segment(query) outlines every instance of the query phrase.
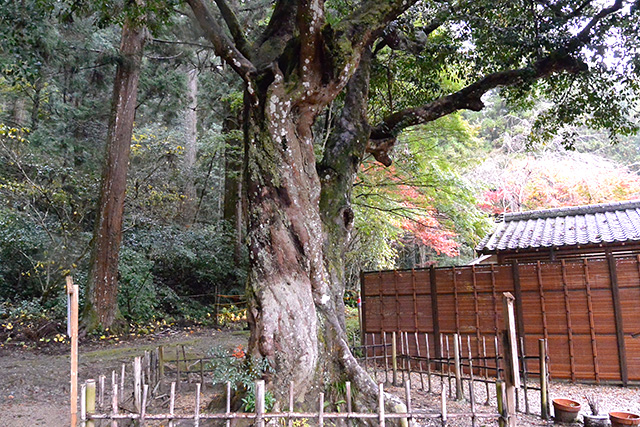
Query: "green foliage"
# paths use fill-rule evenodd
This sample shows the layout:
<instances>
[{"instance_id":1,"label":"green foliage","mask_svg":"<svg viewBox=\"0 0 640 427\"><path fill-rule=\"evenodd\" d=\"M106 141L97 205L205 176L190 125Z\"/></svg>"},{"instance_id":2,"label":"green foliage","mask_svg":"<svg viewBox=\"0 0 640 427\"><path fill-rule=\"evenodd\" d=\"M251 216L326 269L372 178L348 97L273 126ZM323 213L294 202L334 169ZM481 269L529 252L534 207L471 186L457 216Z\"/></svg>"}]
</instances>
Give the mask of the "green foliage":
<instances>
[{"instance_id":1,"label":"green foliage","mask_svg":"<svg viewBox=\"0 0 640 427\"><path fill-rule=\"evenodd\" d=\"M220 346L212 348L207 355L212 358L207 367L212 370L213 384L225 384L229 382L233 391L239 392L245 396L242 398L243 408L246 412L251 412L255 411L255 381L261 378L266 374L274 372L267 358L259 358L247 357L241 346L239 346L232 352L226 348ZM265 393L265 408L268 412L275 406L275 398L272 392L267 390Z\"/></svg>"}]
</instances>

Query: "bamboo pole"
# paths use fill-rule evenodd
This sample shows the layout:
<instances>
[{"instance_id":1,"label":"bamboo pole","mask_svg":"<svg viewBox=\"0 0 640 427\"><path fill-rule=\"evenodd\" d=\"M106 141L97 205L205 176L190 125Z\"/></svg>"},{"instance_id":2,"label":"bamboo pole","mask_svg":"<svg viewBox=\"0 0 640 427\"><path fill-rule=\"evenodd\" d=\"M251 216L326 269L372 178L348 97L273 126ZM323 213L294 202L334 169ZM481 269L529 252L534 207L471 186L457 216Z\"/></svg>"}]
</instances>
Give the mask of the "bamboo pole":
<instances>
[{"instance_id":1,"label":"bamboo pole","mask_svg":"<svg viewBox=\"0 0 640 427\"><path fill-rule=\"evenodd\" d=\"M397 348L396 335L396 331L392 331L392 372L393 370L392 381L393 385L398 385L397 364Z\"/></svg>"},{"instance_id":2,"label":"bamboo pole","mask_svg":"<svg viewBox=\"0 0 640 427\"><path fill-rule=\"evenodd\" d=\"M423 374L424 369L423 366L422 358L421 357L420 346L417 332L415 332L414 335L416 347L417 354L419 361L419 371L421 386L421 390L425 390Z\"/></svg>"},{"instance_id":3,"label":"bamboo pole","mask_svg":"<svg viewBox=\"0 0 640 427\"><path fill-rule=\"evenodd\" d=\"M124 391L125 375L126 365L123 363L121 367L120 387L119 388L119 399L122 403L123 399Z\"/></svg>"},{"instance_id":4,"label":"bamboo pole","mask_svg":"<svg viewBox=\"0 0 640 427\"><path fill-rule=\"evenodd\" d=\"M265 384L264 380L257 380L255 383L255 403L256 421L255 425L258 427L264 427L265 425L264 419L265 405Z\"/></svg>"},{"instance_id":5,"label":"bamboo pole","mask_svg":"<svg viewBox=\"0 0 640 427\"><path fill-rule=\"evenodd\" d=\"M81 385L80 394L80 416L81 426L84 427L86 426L86 383L82 383Z\"/></svg>"},{"instance_id":6,"label":"bamboo pole","mask_svg":"<svg viewBox=\"0 0 640 427\"><path fill-rule=\"evenodd\" d=\"M230 414L231 410L231 385L230 381L226 381L226 414ZM230 427L230 419L227 419L225 423L226 427Z\"/></svg>"},{"instance_id":7,"label":"bamboo pole","mask_svg":"<svg viewBox=\"0 0 640 427\"><path fill-rule=\"evenodd\" d=\"M318 419L318 425L319 427L323 427L324 423L324 393L321 392L319 396L319 400Z\"/></svg>"},{"instance_id":8,"label":"bamboo pole","mask_svg":"<svg viewBox=\"0 0 640 427\"><path fill-rule=\"evenodd\" d=\"M176 382L172 382L171 384L170 393L170 403L169 407L170 413L169 412L170 416L168 427L174 427L174 422L173 417L175 413L175 398L176 386Z\"/></svg>"},{"instance_id":9,"label":"bamboo pole","mask_svg":"<svg viewBox=\"0 0 640 427\"><path fill-rule=\"evenodd\" d=\"M379 395L378 414L379 426L381 427L385 427L385 418L384 397L384 387L382 383L380 383L379 386Z\"/></svg>"},{"instance_id":10,"label":"bamboo pole","mask_svg":"<svg viewBox=\"0 0 640 427\"><path fill-rule=\"evenodd\" d=\"M442 422L442 426L445 426L447 422L447 396L445 392L445 385L444 380L443 382L441 377L441 408Z\"/></svg>"},{"instance_id":11,"label":"bamboo pole","mask_svg":"<svg viewBox=\"0 0 640 427\"><path fill-rule=\"evenodd\" d=\"M431 377L432 373L431 371L430 352L429 341L428 337L428 333L425 333L426 354L427 360L426 359L427 367L428 386L428 390L431 394L432 390L432 381Z\"/></svg>"},{"instance_id":12,"label":"bamboo pole","mask_svg":"<svg viewBox=\"0 0 640 427\"><path fill-rule=\"evenodd\" d=\"M460 345L459 336L457 333L453 335L454 367L454 371L456 390L456 400L460 401L464 398L463 394L461 373L460 358Z\"/></svg>"},{"instance_id":13,"label":"bamboo pole","mask_svg":"<svg viewBox=\"0 0 640 427\"><path fill-rule=\"evenodd\" d=\"M540 392L541 412L541 416L544 420L549 419L548 392L548 388L546 370L547 372L546 355L546 344L544 339L539 339L539 355L540 377Z\"/></svg>"},{"instance_id":14,"label":"bamboo pole","mask_svg":"<svg viewBox=\"0 0 640 427\"><path fill-rule=\"evenodd\" d=\"M78 304L79 286L73 284L73 280L71 276L66 276L66 280L68 300L68 332L70 337L71 345L70 376L70 423L71 427L76 427L77 423L78 389Z\"/></svg>"},{"instance_id":15,"label":"bamboo pole","mask_svg":"<svg viewBox=\"0 0 640 427\"><path fill-rule=\"evenodd\" d=\"M200 410L201 388L201 384L197 382L196 387L195 405L194 422L194 427L199 427L200 419Z\"/></svg>"},{"instance_id":16,"label":"bamboo pole","mask_svg":"<svg viewBox=\"0 0 640 427\"><path fill-rule=\"evenodd\" d=\"M86 381L85 396L85 406L86 412L85 416L95 414L96 410L96 383L94 379L90 379ZM89 419L86 424L87 427L94 427L95 423Z\"/></svg>"},{"instance_id":17,"label":"bamboo pole","mask_svg":"<svg viewBox=\"0 0 640 427\"><path fill-rule=\"evenodd\" d=\"M112 386L112 416L114 415L118 415L118 383L113 381ZM118 427L118 423L117 420L112 418L111 425L111 427Z\"/></svg>"},{"instance_id":18,"label":"bamboo pole","mask_svg":"<svg viewBox=\"0 0 640 427\"><path fill-rule=\"evenodd\" d=\"M142 386L142 374L141 357L135 357L133 364L133 370L134 392L134 404L136 411L141 412Z\"/></svg>"},{"instance_id":19,"label":"bamboo pole","mask_svg":"<svg viewBox=\"0 0 640 427\"><path fill-rule=\"evenodd\" d=\"M104 401L105 381L105 376L100 374L99 379L99 404L100 408L104 408Z\"/></svg>"},{"instance_id":20,"label":"bamboo pole","mask_svg":"<svg viewBox=\"0 0 640 427\"><path fill-rule=\"evenodd\" d=\"M498 379L496 382L496 395L498 410L499 415L500 413L499 422L499 427L506 427L506 420L507 416L505 408L504 399L504 382Z\"/></svg>"},{"instance_id":21,"label":"bamboo pole","mask_svg":"<svg viewBox=\"0 0 640 427\"><path fill-rule=\"evenodd\" d=\"M474 375L473 368L472 355L470 337L469 335L467 338L469 365L470 378L469 387L470 402L472 417L472 427L476 427L476 422L475 399Z\"/></svg>"},{"instance_id":22,"label":"bamboo pole","mask_svg":"<svg viewBox=\"0 0 640 427\"><path fill-rule=\"evenodd\" d=\"M159 372L159 378L160 380L164 378L164 348L165 347L161 346L157 348L158 352L158 356Z\"/></svg>"},{"instance_id":23,"label":"bamboo pole","mask_svg":"<svg viewBox=\"0 0 640 427\"><path fill-rule=\"evenodd\" d=\"M405 382L405 396L406 400L407 412L409 414L408 421L408 427L412 427L414 424L413 416L412 412L411 393L411 381L409 380Z\"/></svg>"}]
</instances>

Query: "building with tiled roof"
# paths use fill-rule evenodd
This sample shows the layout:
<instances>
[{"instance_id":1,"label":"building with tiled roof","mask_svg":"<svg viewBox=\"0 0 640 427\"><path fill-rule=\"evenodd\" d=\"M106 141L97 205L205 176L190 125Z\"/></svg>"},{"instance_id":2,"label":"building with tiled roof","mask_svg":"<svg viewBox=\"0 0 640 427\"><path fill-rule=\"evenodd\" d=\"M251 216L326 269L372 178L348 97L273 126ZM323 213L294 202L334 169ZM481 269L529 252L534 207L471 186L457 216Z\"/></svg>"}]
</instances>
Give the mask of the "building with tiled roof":
<instances>
[{"instance_id":1,"label":"building with tiled roof","mask_svg":"<svg viewBox=\"0 0 640 427\"><path fill-rule=\"evenodd\" d=\"M593 257L611 254L619 255L640 254L640 200L611 203L502 214L497 217L493 231L484 238L476 248L482 263L496 262L501 263L516 259L525 260L554 260L558 258Z\"/></svg>"}]
</instances>

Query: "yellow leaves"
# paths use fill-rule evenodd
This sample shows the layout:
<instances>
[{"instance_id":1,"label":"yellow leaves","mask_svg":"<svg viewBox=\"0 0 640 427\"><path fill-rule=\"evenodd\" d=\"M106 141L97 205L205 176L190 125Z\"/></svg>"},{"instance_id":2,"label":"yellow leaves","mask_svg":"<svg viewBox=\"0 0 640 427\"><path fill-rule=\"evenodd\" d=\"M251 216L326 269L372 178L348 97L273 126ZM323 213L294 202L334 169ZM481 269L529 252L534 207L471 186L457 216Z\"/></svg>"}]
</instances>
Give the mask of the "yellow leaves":
<instances>
[{"instance_id":1,"label":"yellow leaves","mask_svg":"<svg viewBox=\"0 0 640 427\"><path fill-rule=\"evenodd\" d=\"M6 330L12 330L14 327L12 323L10 322L9 322L5 324L2 324L2 327Z\"/></svg>"}]
</instances>

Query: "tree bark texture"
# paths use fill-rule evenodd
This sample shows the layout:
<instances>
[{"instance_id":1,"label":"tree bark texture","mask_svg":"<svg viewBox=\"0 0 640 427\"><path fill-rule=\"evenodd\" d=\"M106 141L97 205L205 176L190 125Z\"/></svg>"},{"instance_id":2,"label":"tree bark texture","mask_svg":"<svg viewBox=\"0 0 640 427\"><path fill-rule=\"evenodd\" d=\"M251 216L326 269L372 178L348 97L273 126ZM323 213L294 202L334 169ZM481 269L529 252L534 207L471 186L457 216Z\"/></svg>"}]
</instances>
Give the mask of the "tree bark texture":
<instances>
[{"instance_id":1,"label":"tree bark texture","mask_svg":"<svg viewBox=\"0 0 640 427\"><path fill-rule=\"evenodd\" d=\"M187 71L187 102L184 119L184 155L183 168L185 176L184 194L185 198L183 205L182 219L184 223L192 223L195 219L197 201L195 184L194 169L196 163L197 149L197 123L198 91L198 71L195 67Z\"/></svg>"},{"instance_id":2,"label":"tree bark texture","mask_svg":"<svg viewBox=\"0 0 640 427\"><path fill-rule=\"evenodd\" d=\"M106 328L113 326L117 313L118 263L122 232L122 224L130 149L135 113L140 67L147 30L135 26L127 20L123 26L120 53L121 57L117 67L112 102L112 107L106 147L107 151L103 170L97 219L94 233L90 272L87 294L87 300L83 315L84 329L91 330L99 327Z\"/></svg>"}]
</instances>

